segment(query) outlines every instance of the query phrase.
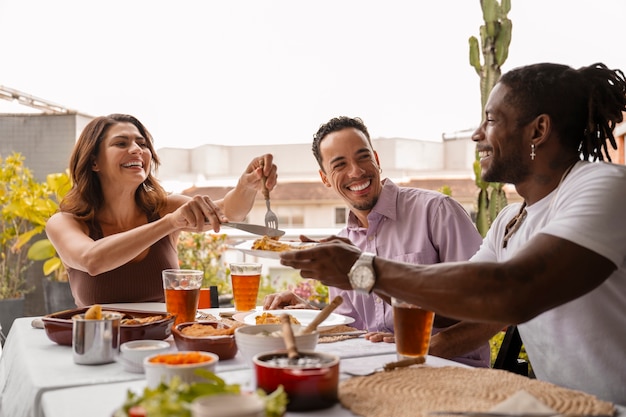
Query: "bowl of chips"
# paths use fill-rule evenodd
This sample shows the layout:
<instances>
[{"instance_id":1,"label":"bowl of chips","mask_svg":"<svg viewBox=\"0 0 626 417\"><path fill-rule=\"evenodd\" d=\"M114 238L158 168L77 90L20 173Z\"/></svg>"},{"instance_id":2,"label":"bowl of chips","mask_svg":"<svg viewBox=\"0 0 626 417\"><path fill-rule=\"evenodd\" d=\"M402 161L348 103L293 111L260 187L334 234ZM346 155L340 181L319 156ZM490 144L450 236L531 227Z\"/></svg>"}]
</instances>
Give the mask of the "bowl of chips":
<instances>
[{"instance_id":1,"label":"bowl of chips","mask_svg":"<svg viewBox=\"0 0 626 417\"><path fill-rule=\"evenodd\" d=\"M195 322L186 322L176 325L172 330L174 340L178 350L194 350L214 353L222 360L232 359L237 353L238 349L234 334L236 326L216 321L197 321Z\"/></svg>"}]
</instances>

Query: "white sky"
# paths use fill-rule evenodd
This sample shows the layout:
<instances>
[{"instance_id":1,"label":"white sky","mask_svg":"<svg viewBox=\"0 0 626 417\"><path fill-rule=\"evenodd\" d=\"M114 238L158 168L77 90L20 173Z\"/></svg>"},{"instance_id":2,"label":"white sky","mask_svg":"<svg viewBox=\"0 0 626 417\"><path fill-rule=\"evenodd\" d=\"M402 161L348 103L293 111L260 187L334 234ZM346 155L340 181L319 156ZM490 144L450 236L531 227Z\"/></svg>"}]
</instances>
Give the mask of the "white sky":
<instances>
[{"instance_id":1,"label":"white sky","mask_svg":"<svg viewBox=\"0 0 626 417\"><path fill-rule=\"evenodd\" d=\"M361 116L373 136L438 140L443 133L475 127L480 118L479 79L468 62L468 39L483 23L479 0L422 1L418 0L221 0L0 0L0 84L94 116L123 111L137 116L153 134L157 147L194 147L208 142L236 145L260 144L308 143L320 124L337 115ZM512 0L513 39L504 69L547 60L577 67L602 61L610 67L626 70L625 38L626 0ZM0 100L0 112L33 112L30 108Z\"/></svg>"}]
</instances>

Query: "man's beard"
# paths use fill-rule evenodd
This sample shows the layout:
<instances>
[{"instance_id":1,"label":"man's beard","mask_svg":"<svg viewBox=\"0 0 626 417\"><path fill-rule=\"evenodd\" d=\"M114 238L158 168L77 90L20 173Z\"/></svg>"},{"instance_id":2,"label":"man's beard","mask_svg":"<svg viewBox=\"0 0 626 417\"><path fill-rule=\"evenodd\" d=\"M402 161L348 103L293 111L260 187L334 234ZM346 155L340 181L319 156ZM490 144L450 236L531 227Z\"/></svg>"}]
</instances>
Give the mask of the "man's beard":
<instances>
[{"instance_id":1,"label":"man's beard","mask_svg":"<svg viewBox=\"0 0 626 417\"><path fill-rule=\"evenodd\" d=\"M503 183L516 184L524 180L528 174L528 169L517 160L503 159L498 161L492 160L492 163L488 170L482 175L482 179L487 182L498 182Z\"/></svg>"},{"instance_id":2,"label":"man's beard","mask_svg":"<svg viewBox=\"0 0 626 417\"><path fill-rule=\"evenodd\" d=\"M376 204L378 200L378 196L374 196L371 200L363 202L357 203L353 203L352 206L357 210L364 211L368 211L372 209Z\"/></svg>"},{"instance_id":3,"label":"man's beard","mask_svg":"<svg viewBox=\"0 0 626 417\"><path fill-rule=\"evenodd\" d=\"M483 171L482 175L482 179L487 182L497 182L515 184L521 182L526 179L529 174L528 167L521 161L524 157L522 150L517 148L517 151L509 152L506 155L495 158L493 153L491 158L491 162L487 170ZM517 140L521 141L521 138L511 138L508 142L509 147L513 143L518 143Z\"/></svg>"}]
</instances>

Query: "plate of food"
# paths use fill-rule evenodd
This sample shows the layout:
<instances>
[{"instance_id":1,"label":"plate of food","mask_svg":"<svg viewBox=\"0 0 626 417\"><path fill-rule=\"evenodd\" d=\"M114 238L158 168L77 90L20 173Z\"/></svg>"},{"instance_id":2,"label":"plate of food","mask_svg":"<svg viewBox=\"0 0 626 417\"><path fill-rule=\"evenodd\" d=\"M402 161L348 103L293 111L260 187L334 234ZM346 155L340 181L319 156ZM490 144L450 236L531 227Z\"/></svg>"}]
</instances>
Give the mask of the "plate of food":
<instances>
[{"instance_id":1,"label":"plate of food","mask_svg":"<svg viewBox=\"0 0 626 417\"><path fill-rule=\"evenodd\" d=\"M246 312L237 313L233 315L233 319L248 325L267 324L280 324L280 316L285 313L290 315L291 322L306 327L320 312L320 310L304 309L286 309L284 310L269 310ZM354 322L353 318L332 312L318 327L318 331L328 330L341 325L346 325Z\"/></svg>"},{"instance_id":2,"label":"plate of food","mask_svg":"<svg viewBox=\"0 0 626 417\"><path fill-rule=\"evenodd\" d=\"M285 251L300 250L315 246L318 243L312 242L308 242L281 240L266 236L253 240L248 240L241 242L231 247L245 253L256 256L266 258L279 259L280 253Z\"/></svg>"}]
</instances>

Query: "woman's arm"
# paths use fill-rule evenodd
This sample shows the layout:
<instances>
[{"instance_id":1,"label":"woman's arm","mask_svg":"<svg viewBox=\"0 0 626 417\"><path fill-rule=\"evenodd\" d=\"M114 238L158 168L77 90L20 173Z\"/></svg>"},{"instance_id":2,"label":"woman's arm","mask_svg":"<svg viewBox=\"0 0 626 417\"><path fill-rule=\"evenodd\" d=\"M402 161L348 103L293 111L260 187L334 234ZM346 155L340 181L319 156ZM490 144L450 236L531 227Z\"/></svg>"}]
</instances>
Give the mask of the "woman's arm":
<instances>
[{"instance_id":1,"label":"woman's arm","mask_svg":"<svg viewBox=\"0 0 626 417\"><path fill-rule=\"evenodd\" d=\"M84 223L76 219L72 214L60 212L52 216L46 224L46 233L64 264L69 267L87 272L91 275L96 275L111 270L127 263L139 255L164 236L171 235L174 245L179 231L190 231L201 232L212 228L206 224L204 219L222 216L217 206L206 197L202 196L191 197L176 195L168 196L167 207L159 220L136 227L126 231L110 235L97 240L91 238L87 227Z\"/></svg>"},{"instance_id":2,"label":"woman's arm","mask_svg":"<svg viewBox=\"0 0 626 417\"><path fill-rule=\"evenodd\" d=\"M253 206L256 196L258 190L262 189L264 177L268 190L272 190L275 186L277 181L277 168L273 161L273 156L270 154L265 154L252 160L239 179L235 188L228 192L224 198L215 202L222 210L229 220L236 221L240 221L245 218Z\"/></svg>"},{"instance_id":3,"label":"woman's arm","mask_svg":"<svg viewBox=\"0 0 626 417\"><path fill-rule=\"evenodd\" d=\"M70 213L57 213L50 218L46 225L46 234L56 249L59 256L65 265L74 269L82 270L93 276L116 268L132 260L157 241L176 230L168 217L140 226L125 232L114 234L94 241L88 234L87 228L83 223L78 221Z\"/></svg>"}]
</instances>

